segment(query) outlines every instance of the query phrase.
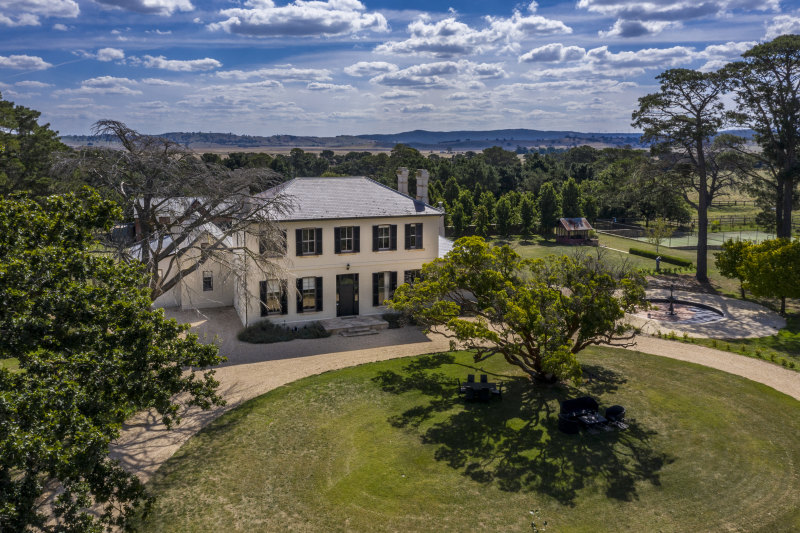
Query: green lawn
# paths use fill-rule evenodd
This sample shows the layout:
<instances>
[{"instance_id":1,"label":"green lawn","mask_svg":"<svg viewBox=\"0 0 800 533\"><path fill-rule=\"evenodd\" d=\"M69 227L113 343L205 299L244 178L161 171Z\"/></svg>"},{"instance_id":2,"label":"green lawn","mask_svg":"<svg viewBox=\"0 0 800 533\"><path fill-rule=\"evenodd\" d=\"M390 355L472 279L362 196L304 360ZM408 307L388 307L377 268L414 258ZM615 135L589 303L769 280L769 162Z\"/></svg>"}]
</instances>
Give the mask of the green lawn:
<instances>
[{"instance_id":1,"label":"green lawn","mask_svg":"<svg viewBox=\"0 0 800 533\"><path fill-rule=\"evenodd\" d=\"M6 359L0 359L0 368L9 370L13 372L17 371L19 367L17 359L13 358L8 358Z\"/></svg>"},{"instance_id":2,"label":"green lawn","mask_svg":"<svg viewBox=\"0 0 800 533\"><path fill-rule=\"evenodd\" d=\"M226 414L190 440L158 472L149 485L157 499L149 518L139 528L147 532L260 531L530 531L530 510L538 509L540 518L549 522L548 531L567 532L800 531L800 445L800 403L767 387L711 369L634 352L595 348L580 357L592 378L577 390L566 386L533 387L499 358L474 369L469 354L443 354L375 363L306 378L273 391ZM635 421L628 431L594 435L565 435L556 430L557 401L585 393L598 397L601 405L624 404ZM464 404L455 393L454 378L483 371L508 384L503 400L485 404Z\"/></svg>"}]
</instances>

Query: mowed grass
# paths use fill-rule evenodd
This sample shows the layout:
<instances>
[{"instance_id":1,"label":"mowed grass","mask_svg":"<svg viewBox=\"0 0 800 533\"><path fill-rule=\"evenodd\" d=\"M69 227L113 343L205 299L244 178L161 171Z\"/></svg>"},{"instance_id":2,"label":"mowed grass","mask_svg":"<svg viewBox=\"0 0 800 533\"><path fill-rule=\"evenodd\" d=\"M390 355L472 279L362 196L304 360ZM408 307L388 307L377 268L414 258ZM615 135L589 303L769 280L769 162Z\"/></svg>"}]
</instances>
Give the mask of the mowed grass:
<instances>
[{"instance_id":1,"label":"mowed grass","mask_svg":"<svg viewBox=\"0 0 800 533\"><path fill-rule=\"evenodd\" d=\"M550 532L800 531L800 402L754 382L707 368L643 354L597 347L580 356L590 379L577 389L562 385L535 388L499 358L474 367L469 353L443 354L375 363L310 377L272 391L226 414L187 442L158 472L148 486L157 498L150 516L139 525L142 532L266 531L530 531L530 510L538 509ZM629 431L587 435L564 435L555 428L559 401L586 393L598 398L601 405L624 404L633 420ZM482 372L507 383L502 402L464 404L455 393L455 379Z\"/></svg>"}]
</instances>

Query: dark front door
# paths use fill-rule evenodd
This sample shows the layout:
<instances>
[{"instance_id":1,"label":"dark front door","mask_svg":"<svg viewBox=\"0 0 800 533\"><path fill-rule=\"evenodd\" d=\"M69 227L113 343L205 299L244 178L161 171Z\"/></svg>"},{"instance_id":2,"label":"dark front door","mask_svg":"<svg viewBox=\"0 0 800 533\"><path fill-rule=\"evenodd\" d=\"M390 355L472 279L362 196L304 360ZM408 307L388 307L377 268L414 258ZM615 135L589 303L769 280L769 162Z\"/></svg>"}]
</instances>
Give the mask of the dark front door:
<instances>
[{"instance_id":1,"label":"dark front door","mask_svg":"<svg viewBox=\"0 0 800 533\"><path fill-rule=\"evenodd\" d=\"M347 316L358 315L358 274L345 274L343 275L337 275L337 316Z\"/></svg>"}]
</instances>

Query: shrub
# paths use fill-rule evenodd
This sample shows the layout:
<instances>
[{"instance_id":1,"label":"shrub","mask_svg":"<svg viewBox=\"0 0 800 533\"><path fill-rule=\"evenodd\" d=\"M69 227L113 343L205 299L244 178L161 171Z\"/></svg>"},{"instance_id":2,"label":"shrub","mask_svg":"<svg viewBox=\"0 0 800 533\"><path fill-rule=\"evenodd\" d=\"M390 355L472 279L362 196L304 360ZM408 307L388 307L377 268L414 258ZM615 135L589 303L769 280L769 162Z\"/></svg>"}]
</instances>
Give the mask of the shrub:
<instances>
[{"instance_id":1,"label":"shrub","mask_svg":"<svg viewBox=\"0 0 800 533\"><path fill-rule=\"evenodd\" d=\"M319 322L313 322L302 327L290 329L276 324L267 319L241 330L237 336L240 341L249 343L262 344L290 341L298 338L305 339L323 338L331 335L323 328Z\"/></svg>"},{"instance_id":2,"label":"shrub","mask_svg":"<svg viewBox=\"0 0 800 533\"><path fill-rule=\"evenodd\" d=\"M675 256L666 255L643 249L631 247L629 250L630 254L654 259L660 255L662 262L668 263L684 267L692 267L692 262Z\"/></svg>"}]
</instances>

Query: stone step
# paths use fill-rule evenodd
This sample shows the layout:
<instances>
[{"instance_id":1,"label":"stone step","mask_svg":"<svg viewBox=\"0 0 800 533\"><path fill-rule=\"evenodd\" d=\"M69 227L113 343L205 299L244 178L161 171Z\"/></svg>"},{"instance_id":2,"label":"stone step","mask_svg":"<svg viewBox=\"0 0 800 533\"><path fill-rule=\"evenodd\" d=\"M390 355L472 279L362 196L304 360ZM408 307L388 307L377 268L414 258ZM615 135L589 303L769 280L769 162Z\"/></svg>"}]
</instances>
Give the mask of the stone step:
<instances>
[{"instance_id":1,"label":"stone step","mask_svg":"<svg viewBox=\"0 0 800 533\"><path fill-rule=\"evenodd\" d=\"M378 334L379 330L368 327L354 327L356 328L351 328L341 331L339 335L346 337L352 337L357 336Z\"/></svg>"}]
</instances>

